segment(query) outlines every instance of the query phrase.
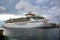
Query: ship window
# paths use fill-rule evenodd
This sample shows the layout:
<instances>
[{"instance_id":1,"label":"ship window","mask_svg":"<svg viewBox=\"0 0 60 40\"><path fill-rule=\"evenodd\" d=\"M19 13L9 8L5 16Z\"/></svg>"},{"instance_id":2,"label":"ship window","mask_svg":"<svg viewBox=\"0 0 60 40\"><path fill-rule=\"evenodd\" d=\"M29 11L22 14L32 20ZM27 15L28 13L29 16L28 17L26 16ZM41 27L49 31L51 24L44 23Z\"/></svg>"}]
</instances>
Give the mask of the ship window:
<instances>
[{"instance_id":1,"label":"ship window","mask_svg":"<svg viewBox=\"0 0 60 40\"><path fill-rule=\"evenodd\" d=\"M44 19L44 17L34 16L36 17L32 17L30 18L37 19Z\"/></svg>"},{"instance_id":2,"label":"ship window","mask_svg":"<svg viewBox=\"0 0 60 40\"><path fill-rule=\"evenodd\" d=\"M27 16L26 19L29 19Z\"/></svg>"}]
</instances>

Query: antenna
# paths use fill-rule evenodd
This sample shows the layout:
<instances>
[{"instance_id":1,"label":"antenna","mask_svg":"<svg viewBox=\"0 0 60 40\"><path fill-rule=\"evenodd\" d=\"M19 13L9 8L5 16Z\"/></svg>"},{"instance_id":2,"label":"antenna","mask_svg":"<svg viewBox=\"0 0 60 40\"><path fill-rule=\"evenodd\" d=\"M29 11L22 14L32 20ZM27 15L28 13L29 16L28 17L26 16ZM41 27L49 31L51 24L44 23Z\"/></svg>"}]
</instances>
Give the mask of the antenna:
<instances>
[{"instance_id":1,"label":"antenna","mask_svg":"<svg viewBox=\"0 0 60 40\"><path fill-rule=\"evenodd\" d=\"M27 12L30 14L32 14L32 11Z\"/></svg>"}]
</instances>

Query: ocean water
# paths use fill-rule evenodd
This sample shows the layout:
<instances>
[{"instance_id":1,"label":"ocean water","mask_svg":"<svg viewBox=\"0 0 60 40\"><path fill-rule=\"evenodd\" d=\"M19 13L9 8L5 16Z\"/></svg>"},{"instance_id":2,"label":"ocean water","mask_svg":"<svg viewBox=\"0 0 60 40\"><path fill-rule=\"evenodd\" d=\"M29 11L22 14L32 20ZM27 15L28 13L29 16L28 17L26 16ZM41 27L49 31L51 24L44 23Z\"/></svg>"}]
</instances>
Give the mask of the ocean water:
<instances>
[{"instance_id":1,"label":"ocean water","mask_svg":"<svg viewBox=\"0 0 60 40\"><path fill-rule=\"evenodd\" d=\"M60 28L41 28L37 29L37 28L32 29L28 29L16 28L8 28L10 29L5 29L4 34L5 35L10 37L15 40L59 40L59 39L60 33L59 35L60 31L59 33L60 29Z\"/></svg>"}]
</instances>

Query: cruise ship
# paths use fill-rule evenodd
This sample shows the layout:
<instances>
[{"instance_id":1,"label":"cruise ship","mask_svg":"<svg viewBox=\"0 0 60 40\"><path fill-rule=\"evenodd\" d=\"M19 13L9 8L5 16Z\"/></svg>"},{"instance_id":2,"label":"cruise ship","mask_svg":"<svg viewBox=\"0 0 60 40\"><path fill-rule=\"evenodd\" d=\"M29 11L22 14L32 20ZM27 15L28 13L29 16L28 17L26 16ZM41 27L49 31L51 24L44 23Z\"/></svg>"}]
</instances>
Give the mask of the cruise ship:
<instances>
[{"instance_id":1,"label":"cruise ship","mask_svg":"<svg viewBox=\"0 0 60 40\"><path fill-rule=\"evenodd\" d=\"M42 32L43 35L42 36L40 35L42 38L46 31L49 33L48 29L38 29L38 28L42 28L42 27L44 28L44 27L47 27L48 28L48 27L52 27L52 25L49 23L49 20L47 20L47 19L41 16L34 14L31 11L26 14L25 17L21 17L21 18L14 18L14 19L9 19L9 20L4 21L5 22L4 25L2 26L5 29L3 35L9 36L10 37L17 40L20 40L21 39L21 40L24 39L27 36L28 37L28 36L37 36L38 37L39 36L39 31L40 33ZM21 39L21 38L23 38ZM44 33L44 34L43 34Z\"/></svg>"},{"instance_id":2,"label":"cruise ship","mask_svg":"<svg viewBox=\"0 0 60 40\"><path fill-rule=\"evenodd\" d=\"M41 16L34 14L30 11L31 12L29 12L24 16L26 17L17 18L6 20L3 26L5 28L30 28L43 27L51 27L53 25L49 24L49 22L47 21L50 21L45 18Z\"/></svg>"}]
</instances>

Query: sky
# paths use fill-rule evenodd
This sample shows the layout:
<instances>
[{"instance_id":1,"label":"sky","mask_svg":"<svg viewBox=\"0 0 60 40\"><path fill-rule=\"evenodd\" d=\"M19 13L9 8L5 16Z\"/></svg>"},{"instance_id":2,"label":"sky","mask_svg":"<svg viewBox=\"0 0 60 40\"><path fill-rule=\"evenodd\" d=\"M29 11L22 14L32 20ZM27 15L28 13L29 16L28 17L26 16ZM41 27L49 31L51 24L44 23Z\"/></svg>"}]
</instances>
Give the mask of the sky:
<instances>
[{"instance_id":1,"label":"sky","mask_svg":"<svg viewBox=\"0 0 60 40\"><path fill-rule=\"evenodd\" d=\"M50 20L50 22L56 23L60 23L60 0L0 0L0 21L3 21L8 19L11 18L16 18L21 16L24 15L30 11L32 11L32 13L43 16L44 17L49 20ZM1 25L2 22L0 22Z\"/></svg>"}]
</instances>

